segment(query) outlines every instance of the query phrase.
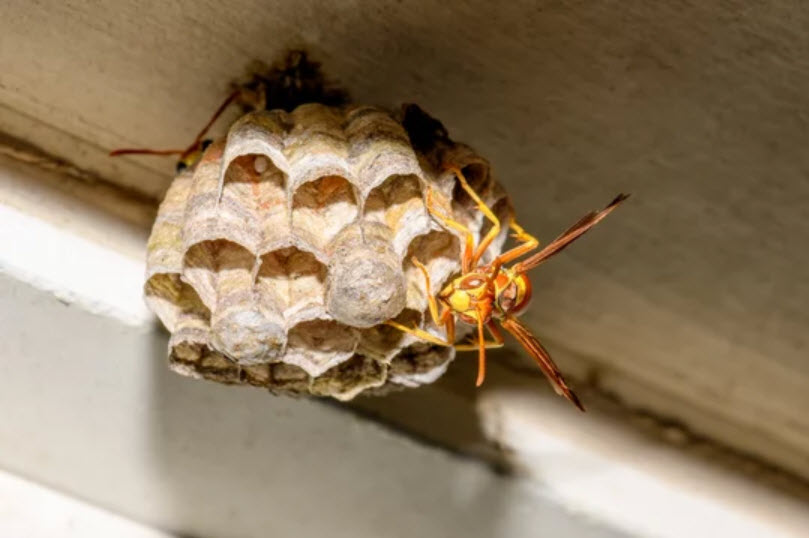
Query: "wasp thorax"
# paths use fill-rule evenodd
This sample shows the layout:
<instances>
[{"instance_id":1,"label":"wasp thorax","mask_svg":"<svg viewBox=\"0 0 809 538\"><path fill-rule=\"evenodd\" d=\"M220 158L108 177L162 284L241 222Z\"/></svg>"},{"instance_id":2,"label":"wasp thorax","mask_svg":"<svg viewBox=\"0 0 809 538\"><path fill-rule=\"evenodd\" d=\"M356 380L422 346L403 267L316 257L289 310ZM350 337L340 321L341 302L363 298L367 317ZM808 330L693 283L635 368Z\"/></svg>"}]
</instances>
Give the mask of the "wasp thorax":
<instances>
[{"instance_id":1,"label":"wasp thorax","mask_svg":"<svg viewBox=\"0 0 809 538\"><path fill-rule=\"evenodd\" d=\"M426 345L416 338L380 324L391 319L424 327L427 304L422 273L410 261L413 256L426 265L435 291L460 269L462 238L438 225L425 208L426 187L433 189L436 204L479 237L482 220L468 200L453 199L454 175L445 171L447 164L484 170L479 190L491 206L506 197L489 175L485 161L466 146L453 143L442 130L414 132L424 122L403 125L403 117L378 108L361 106L335 107L307 103L288 113L280 110L253 112L233 124L226 138L211 145L197 162L175 178L160 208L148 246L146 300L170 331L170 365L178 372L228 383L246 383L288 393L308 393L348 399L362 391L430 383L442 374L454 354L453 349ZM465 299L480 300L480 281L465 279ZM490 251L498 252L505 238L505 230ZM503 220L508 219L508 203L500 203Z\"/></svg>"}]
</instances>

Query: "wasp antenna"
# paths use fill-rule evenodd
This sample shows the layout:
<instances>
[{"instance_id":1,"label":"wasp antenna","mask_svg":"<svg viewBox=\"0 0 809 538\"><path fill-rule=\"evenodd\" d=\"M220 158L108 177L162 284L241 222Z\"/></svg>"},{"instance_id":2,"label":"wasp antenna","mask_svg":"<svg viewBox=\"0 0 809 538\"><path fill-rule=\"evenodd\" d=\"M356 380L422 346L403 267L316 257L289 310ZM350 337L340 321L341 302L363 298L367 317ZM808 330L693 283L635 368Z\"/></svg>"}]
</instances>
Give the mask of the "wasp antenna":
<instances>
[{"instance_id":1,"label":"wasp antenna","mask_svg":"<svg viewBox=\"0 0 809 538\"><path fill-rule=\"evenodd\" d=\"M158 150L145 148L136 148L138 149L127 148L114 150L109 153L110 156L133 155L156 155L160 156L175 155L179 155L183 158L191 153L198 148L205 149L205 141L203 140L208 131L215 122L222 114L241 94L241 90L235 90L225 99L197 135L194 140L187 148L183 149Z\"/></svg>"},{"instance_id":2,"label":"wasp antenna","mask_svg":"<svg viewBox=\"0 0 809 538\"><path fill-rule=\"evenodd\" d=\"M232 92L221 104L195 138L193 143L189 146L188 150L190 150L201 144L208 131L225 110L241 95L241 90L237 89Z\"/></svg>"},{"instance_id":3,"label":"wasp antenna","mask_svg":"<svg viewBox=\"0 0 809 538\"><path fill-rule=\"evenodd\" d=\"M155 155L159 156L176 155L182 155L186 150L171 149L167 150L160 150L144 148L126 148L109 151L109 155L113 157L124 155Z\"/></svg>"}]
</instances>

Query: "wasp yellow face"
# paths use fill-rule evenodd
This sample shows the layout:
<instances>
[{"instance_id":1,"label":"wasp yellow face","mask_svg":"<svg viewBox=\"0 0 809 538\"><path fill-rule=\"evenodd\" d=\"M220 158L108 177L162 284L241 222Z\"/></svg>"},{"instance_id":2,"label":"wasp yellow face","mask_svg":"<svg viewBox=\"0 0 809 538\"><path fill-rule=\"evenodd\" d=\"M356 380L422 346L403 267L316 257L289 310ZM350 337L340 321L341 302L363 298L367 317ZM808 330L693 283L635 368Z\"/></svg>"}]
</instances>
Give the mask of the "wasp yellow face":
<instances>
[{"instance_id":1,"label":"wasp yellow face","mask_svg":"<svg viewBox=\"0 0 809 538\"><path fill-rule=\"evenodd\" d=\"M525 273L516 272L506 268L502 268L493 276L483 272L476 272L461 276L449 283L440 294L439 298L449 306L458 316L461 321L473 325L477 324L478 318L487 323L492 317L501 319L508 315L517 315L523 312L530 302L532 290L530 281Z\"/></svg>"},{"instance_id":2,"label":"wasp yellow face","mask_svg":"<svg viewBox=\"0 0 809 538\"><path fill-rule=\"evenodd\" d=\"M461 321L469 324L476 325L479 318L486 323L491 317L495 296L494 288L488 276L484 273L469 273L454 280L446 286L439 296L458 316Z\"/></svg>"}]
</instances>

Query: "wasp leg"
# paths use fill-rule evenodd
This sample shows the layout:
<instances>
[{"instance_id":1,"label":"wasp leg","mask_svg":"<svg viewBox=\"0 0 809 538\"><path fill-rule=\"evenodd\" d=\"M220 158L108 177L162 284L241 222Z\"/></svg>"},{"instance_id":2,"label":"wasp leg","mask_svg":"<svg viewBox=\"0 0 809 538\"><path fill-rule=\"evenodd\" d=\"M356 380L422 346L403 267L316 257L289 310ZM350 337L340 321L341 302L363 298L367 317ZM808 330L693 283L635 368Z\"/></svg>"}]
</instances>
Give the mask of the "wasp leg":
<instances>
[{"instance_id":1,"label":"wasp leg","mask_svg":"<svg viewBox=\"0 0 809 538\"><path fill-rule=\"evenodd\" d=\"M460 168L452 166L447 169L454 173L458 179L462 187L473 200L476 204L478 208L492 224L492 226L485 236L481 240L474 252L471 259L470 267L476 267L480 259L491 243L497 236L501 229L501 225L500 221L489 207L483 201L468 183Z\"/></svg>"},{"instance_id":2,"label":"wasp leg","mask_svg":"<svg viewBox=\"0 0 809 538\"><path fill-rule=\"evenodd\" d=\"M486 361L485 349L498 348L504 346L504 339L497 325L491 319L486 323L486 327L494 339L493 341L485 341L483 331L483 323L479 317L478 326L478 343L462 344L454 346L458 350L478 350L478 374L476 382L476 386L481 386L485 378L486 370Z\"/></svg>"},{"instance_id":3,"label":"wasp leg","mask_svg":"<svg viewBox=\"0 0 809 538\"><path fill-rule=\"evenodd\" d=\"M509 225L514 232L510 237L521 243L515 247L501 254L491 263L494 268L496 272L501 265L508 263L536 249L540 244L538 239L528 233L512 219Z\"/></svg>"},{"instance_id":4,"label":"wasp leg","mask_svg":"<svg viewBox=\"0 0 809 538\"><path fill-rule=\"evenodd\" d=\"M451 347L454 345L455 333L455 325L451 310L447 309L442 314L440 318L436 323L439 327L444 326L446 330L444 339L443 339L417 327L408 327L391 320L384 323L387 325L393 327L401 331L415 336L430 343L444 347Z\"/></svg>"},{"instance_id":5,"label":"wasp leg","mask_svg":"<svg viewBox=\"0 0 809 538\"><path fill-rule=\"evenodd\" d=\"M452 347L453 343L450 341L442 339L424 330L417 327L408 327L393 321L388 321L384 323L403 332L411 334L423 340L444 347Z\"/></svg>"},{"instance_id":6,"label":"wasp leg","mask_svg":"<svg viewBox=\"0 0 809 538\"><path fill-rule=\"evenodd\" d=\"M462 259L462 272L467 273L471 271L473 266L472 261L474 257L474 234L464 225L448 217L435 207L432 188L428 187L427 189L425 202L428 210L431 215L440 221L447 227L455 230L464 235L465 243L465 247Z\"/></svg>"},{"instance_id":7,"label":"wasp leg","mask_svg":"<svg viewBox=\"0 0 809 538\"><path fill-rule=\"evenodd\" d=\"M413 256L412 261L420 270L424 276L425 284L425 290L428 302L429 310L434 324L438 327L445 327L446 331L446 341L452 343L455 341L455 325L452 310L446 307L439 313L439 306L431 290L431 280L426 266Z\"/></svg>"},{"instance_id":8,"label":"wasp leg","mask_svg":"<svg viewBox=\"0 0 809 538\"><path fill-rule=\"evenodd\" d=\"M485 341L484 345L486 349L494 349L504 347L504 339L498 327L494 323L490 321L486 325L493 337L493 341ZM468 343L461 343L454 346L456 350L463 351L471 351L479 349L479 343L475 342L470 342Z\"/></svg>"},{"instance_id":9,"label":"wasp leg","mask_svg":"<svg viewBox=\"0 0 809 538\"><path fill-rule=\"evenodd\" d=\"M432 319L436 326L445 328L445 339L443 340L432 334L417 327L410 328L393 321L387 321L386 324L393 327L427 341L441 346L448 347L453 346L455 338L455 327L454 318L450 309L445 307L439 315L439 306L434 296L431 292L431 283L428 270L425 266L414 257L412 261L421 271L425 280L425 289L430 313Z\"/></svg>"},{"instance_id":10,"label":"wasp leg","mask_svg":"<svg viewBox=\"0 0 809 538\"><path fill-rule=\"evenodd\" d=\"M429 273L425 265L420 262L417 258L413 257L410 261L418 268L419 268L423 275L425 283L425 292L431 316L435 324L441 326L441 318L439 315L437 302L431 291L431 281Z\"/></svg>"}]
</instances>

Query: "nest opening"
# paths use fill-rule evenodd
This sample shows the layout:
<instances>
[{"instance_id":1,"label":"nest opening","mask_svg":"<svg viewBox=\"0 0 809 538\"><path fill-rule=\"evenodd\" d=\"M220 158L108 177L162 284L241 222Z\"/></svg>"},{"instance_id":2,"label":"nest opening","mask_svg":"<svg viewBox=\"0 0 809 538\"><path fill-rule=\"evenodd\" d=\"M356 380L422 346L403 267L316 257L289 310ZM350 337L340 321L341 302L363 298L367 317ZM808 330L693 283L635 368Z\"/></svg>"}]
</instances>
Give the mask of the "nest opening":
<instances>
[{"instance_id":1,"label":"nest opening","mask_svg":"<svg viewBox=\"0 0 809 538\"><path fill-rule=\"evenodd\" d=\"M318 319L300 322L288 329L288 345L286 355L286 362L298 365L311 375L316 376L322 375L325 371L345 361L353 355L359 341L359 332L353 328L332 320Z\"/></svg>"},{"instance_id":2,"label":"nest opening","mask_svg":"<svg viewBox=\"0 0 809 538\"><path fill-rule=\"evenodd\" d=\"M398 351L407 337L405 333L396 328L383 324L362 330L359 352L369 357L384 363L388 363ZM407 327L421 326L424 318L424 312L411 308L405 308L392 320Z\"/></svg>"},{"instance_id":3,"label":"nest opening","mask_svg":"<svg viewBox=\"0 0 809 538\"><path fill-rule=\"evenodd\" d=\"M390 376L411 375L424 374L433 371L439 366L449 362L453 357L452 348L423 342L419 342L403 348L391 361L389 367Z\"/></svg>"},{"instance_id":4,"label":"nest opening","mask_svg":"<svg viewBox=\"0 0 809 538\"><path fill-rule=\"evenodd\" d=\"M232 271L236 270L252 272L255 262L255 255L245 247L227 239L203 240L192 245L188 248L183 260L183 277L199 292L200 288L198 284L204 289L211 286L215 286L215 275L219 275L219 271ZM208 282L200 283L196 280L197 271L202 272ZM206 303L203 293L199 294Z\"/></svg>"},{"instance_id":5,"label":"nest opening","mask_svg":"<svg viewBox=\"0 0 809 538\"><path fill-rule=\"evenodd\" d=\"M307 393L309 388L310 378L309 374L299 366L285 363L275 363L269 365L270 369L270 380L268 386L271 391L281 391L289 393Z\"/></svg>"},{"instance_id":6,"label":"nest opening","mask_svg":"<svg viewBox=\"0 0 809 538\"><path fill-rule=\"evenodd\" d=\"M176 273L159 273L151 276L147 281L144 287L144 294L151 308L171 332L181 329L183 318L191 317L206 321L210 321L210 310L206 307L195 289L187 283L183 281L180 275Z\"/></svg>"},{"instance_id":7,"label":"nest opening","mask_svg":"<svg viewBox=\"0 0 809 538\"><path fill-rule=\"evenodd\" d=\"M418 260L429 268L429 264L438 258L444 258L448 260L457 262L460 257L460 243L458 237L449 231L435 230L430 231L430 232L416 236L410 243L407 250L407 255L403 261L404 267L412 266L412 259L415 255Z\"/></svg>"},{"instance_id":8,"label":"nest opening","mask_svg":"<svg viewBox=\"0 0 809 538\"><path fill-rule=\"evenodd\" d=\"M348 360L332 368L312 381L311 390L313 394L326 395L332 395L339 399L349 399L366 388L381 386L385 381L387 370L385 366L376 361L360 355L354 355Z\"/></svg>"},{"instance_id":9,"label":"nest opening","mask_svg":"<svg viewBox=\"0 0 809 538\"><path fill-rule=\"evenodd\" d=\"M292 203L292 221L295 228L311 239L312 243L322 248L348 224L356 220L358 213L358 205L353 186L346 178L335 175L328 175L303 184L295 192Z\"/></svg>"},{"instance_id":10,"label":"nest opening","mask_svg":"<svg viewBox=\"0 0 809 538\"><path fill-rule=\"evenodd\" d=\"M353 350L356 345L357 337L356 330L333 320L318 319L302 322L289 329L289 348L302 348L312 351L342 351Z\"/></svg>"},{"instance_id":11,"label":"nest opening","mask_svg":"<svg viewBox=\"0 0 809 538\"><path fill-rule=\"evenodd\" d=\"M421 182L417 176L412 174L390 176L381 184L371 190L366 199L364 209L366 219L384 223L393 228L384 215L391 213L400 213L415 203L422 207L423 189Z\"/></svg>"},{"instance_id":12,"label":"nest opening","mask_svg":"<svg viewBox=\"0 0 809 538\"><path fill-rule=\"evenodd\" d=\"M228 165L224 178L224 189L242 199L252 199L254 205L257 209L266 211L282 202L285 197L286 176L268 155L257 153L248 153L234 158Z\"/></svg>"},{"instance_id":13,"label":"nest opening","mask_svg":"<svg viewBox=\"0 0 809 538\"><path fill-rule=\"evenodd\" d=\"M408 285L407 294L407 305L424 311L427 307L427 300L425 292L436 294L443 288L448 279L459 271L458 261L461 256L459 239L453 234L447 231L432 230L426 234L420 235L413 239L408 247L407 254L403 260L403 270L406 276ZM414 257L427 268L430 278L430 290L425 289L425 279L420 269L413 262Z\"/></svg>"},{"instance_id":14,"label":"nest opening","mask_svg":"<svg viewBox=\"0 0 809 538\"><path fill-rule=\"evenodd\" d=\"M322 307L327 269L316 257L313 253L293 246L279 249L264 254L260 259L260 264L256 277L256 283L262 299L269 302L268 306L284 313L287 319L290 314L289 310L291 306L299 310L316 304Z\"/></svg>"}]
</instances>

